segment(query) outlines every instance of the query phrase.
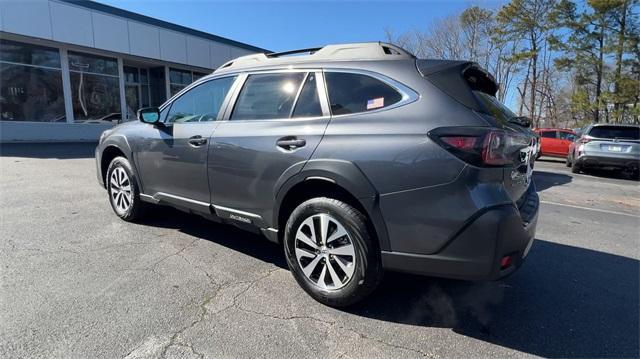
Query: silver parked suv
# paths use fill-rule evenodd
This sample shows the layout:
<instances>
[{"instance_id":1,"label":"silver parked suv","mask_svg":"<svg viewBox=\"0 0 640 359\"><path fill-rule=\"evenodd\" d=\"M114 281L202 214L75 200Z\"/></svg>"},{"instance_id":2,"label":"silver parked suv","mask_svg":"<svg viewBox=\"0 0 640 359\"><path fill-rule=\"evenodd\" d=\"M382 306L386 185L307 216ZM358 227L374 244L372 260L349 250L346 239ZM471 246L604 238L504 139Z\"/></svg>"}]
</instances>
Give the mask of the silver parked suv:
<instances>
[{"instance_id":1,"label":"silver parked suv","mask_svg":"<svg viewBox=\"0 0 640 359\"><path fill-rule=\"evenodd\" d=\"M636 125L608 124L592 124L585 128L581 136L574 141L570 146L566 161L567 167L571 167L573 173L578 173L584 169L595 168L611 168L627 170L635 177L637 177L640 169L640 126Z\"/></svg>"},{"instance_id":2,"label":"silver parked suv","mask_svg":"<svg viewBox=\"0 0 640 359\"><path fill-rule=\"evenodd\" d=\"M290 268L297 282L316 300L332 306L347 306L365 297L377 287L384 269L471 280L498 279L518 269L534 241L539 201L531 178L536 141L525 119L517 117L495 98L497 86L492 76L471 61L420 60L399 47L383 43L361 43L329 46L277 54L257 54L236 58L183 90L159 108L145 108L138 112L140 122L122 124L104 133L96 150L97 179L106 188L114 212L124 220L136 220L150 204L168 205L264 234L268 239L282 244Z\"/></svg>"}]
</instances>

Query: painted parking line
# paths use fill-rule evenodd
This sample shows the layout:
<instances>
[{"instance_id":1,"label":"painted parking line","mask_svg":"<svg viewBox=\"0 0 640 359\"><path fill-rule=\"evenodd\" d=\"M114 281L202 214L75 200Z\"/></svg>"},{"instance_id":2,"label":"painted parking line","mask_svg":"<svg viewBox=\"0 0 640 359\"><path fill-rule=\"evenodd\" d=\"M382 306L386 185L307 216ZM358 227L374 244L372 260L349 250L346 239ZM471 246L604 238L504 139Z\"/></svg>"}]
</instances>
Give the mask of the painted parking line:
<instances>
[{"instance_id":1,"label":"painted parking line","mask_svg":"<svg viewBox=\"0 0 640 359\"><path fill-rule=\"evenodd\" d=\"M585 210L610 214L626 216L636 218L640 218L640 216L628 213L608 210L581 206L561 203L541 200L540 203L544 204L560 206L568 207L572 208Z\"/></svg>"}]
</instances>

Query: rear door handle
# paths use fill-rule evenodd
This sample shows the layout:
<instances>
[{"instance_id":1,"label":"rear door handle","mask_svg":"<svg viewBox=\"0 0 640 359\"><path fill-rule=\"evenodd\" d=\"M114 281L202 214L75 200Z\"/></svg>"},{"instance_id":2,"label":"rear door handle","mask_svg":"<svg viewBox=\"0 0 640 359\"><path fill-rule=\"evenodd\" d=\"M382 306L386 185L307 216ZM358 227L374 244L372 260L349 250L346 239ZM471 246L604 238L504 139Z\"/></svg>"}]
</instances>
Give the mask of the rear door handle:
<instances>
[{"instance_id":1,"label":"rear door handle","mask_svg":"<svg viewBox=\"0 0 640 359\"><path fill-rule=\"evenodd\" d=\"M287 150L294 150L298 148L303 147L306 145L306 140L302 139L298 139L294 137L286 137L280 139L276 142L277 146Z\"/></svg>"},{"instance_id":2,"label":"rear door handle","mask_svg":"<svg viewBox=\"0 0 640 359\"><path fill-rule=\"evenodd\" d=\"M197 135L189 138L188 141L189 144L194 147L198 147L203 145L207 143L207 139L199 135Z\"/></svg>"}]
</instances>

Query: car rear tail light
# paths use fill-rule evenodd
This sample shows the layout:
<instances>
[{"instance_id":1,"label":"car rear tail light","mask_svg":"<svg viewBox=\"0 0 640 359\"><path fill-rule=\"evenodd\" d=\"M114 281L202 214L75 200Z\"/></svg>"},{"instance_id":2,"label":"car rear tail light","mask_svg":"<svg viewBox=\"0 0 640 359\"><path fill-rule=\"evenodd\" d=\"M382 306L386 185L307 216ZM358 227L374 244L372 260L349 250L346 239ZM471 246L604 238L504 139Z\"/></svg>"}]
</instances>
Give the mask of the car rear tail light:
<instances>
[{"instance_id":1,"label":"car rear tail light","mask_svg":"<svg viewBox=\"0 0 640 359\"><path fill-rule=\"evenodd\" d=\"M442 141L455 148L461 150L472 150L476 146L476 142L479 141L477 137L453 136L445 136L441 137Z\"/></svg>"},{"instance_id":2,"label":"car rear tail light","mask_svg":"<svg viewBox=\"0 0 640 359\"><path fill-rule=\"evenodd\" d=\"M506 166L516 164L520 161L520 150L532 144L531 138L523 134L515 132L508 132L500 129L469 127L442 127L429 132L429 136L444 148L466 162L476 166Z\"/></svg>"},{"instance_id":3,"label":"car rear tail light","mask_svg":"<svg viewBox=\"0 0 640 359\"><path fill-rule=\"evenodd\" d=\"M585 136L583 137L581 137L579 141L581 144L585 144L591 141L592 139L592 138Z\"/></svg>"}]
</instances>

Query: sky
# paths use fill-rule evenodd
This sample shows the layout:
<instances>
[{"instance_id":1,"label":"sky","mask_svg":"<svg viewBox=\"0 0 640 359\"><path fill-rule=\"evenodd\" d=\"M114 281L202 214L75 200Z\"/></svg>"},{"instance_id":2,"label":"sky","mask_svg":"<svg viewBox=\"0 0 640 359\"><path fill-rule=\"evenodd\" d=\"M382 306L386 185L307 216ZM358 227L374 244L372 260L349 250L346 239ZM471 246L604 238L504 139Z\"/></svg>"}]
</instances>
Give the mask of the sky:
<instances>
[{"instance_id":1,"label":"sky","mask_svg":"<svg viewBox=\"0 0 640 359\"><path fill-rule=\"evenodd\" d=\"M471 5L477 5L490 8L497 8L505 1L497 0L435 0L413 1L226 1L200 0L196 1L164 0L97 0L103 3L159 19L246 43L276 52L302 48L317 47L332 43L386 40L384 28L390 28L396 33L425 28L427 24L435 19L454 14Z\"/></svg>"}]
</instances>

